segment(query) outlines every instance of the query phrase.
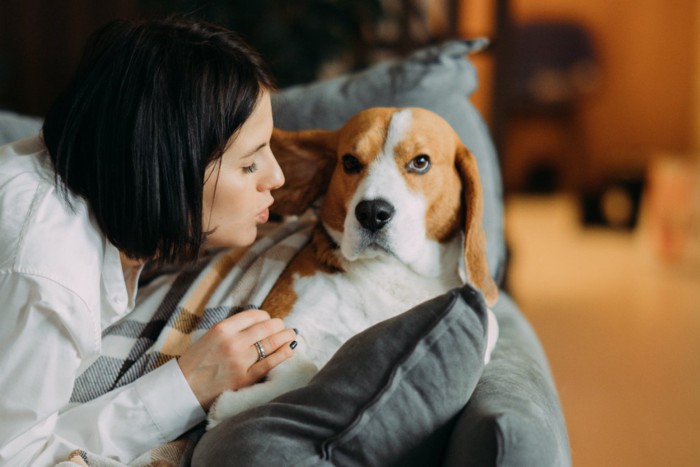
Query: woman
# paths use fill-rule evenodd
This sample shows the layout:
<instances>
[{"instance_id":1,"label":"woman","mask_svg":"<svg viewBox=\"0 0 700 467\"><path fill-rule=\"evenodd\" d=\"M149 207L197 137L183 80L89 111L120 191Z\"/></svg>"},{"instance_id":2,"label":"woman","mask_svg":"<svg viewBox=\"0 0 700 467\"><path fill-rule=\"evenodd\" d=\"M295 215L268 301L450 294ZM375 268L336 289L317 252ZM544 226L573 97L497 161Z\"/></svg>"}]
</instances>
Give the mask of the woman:
<instances>
[{"instance_id":1,"label":"woman","mask_svg":"<svg viewBox=\"0 0 700 467\"><path fill-rule=\"evenodd\" d=\"M206 410L221 391L251 385L293 354L295 333L260 309L235 314L210 330L181 355L136 381L83 404L69 404L76 377L102 353L101 338L103 329L133 312L139 273L144 262L182 263L196 259L203 246L241 246L253 243L258 225L267 221L272 191L282 185L285 179L269 147L272 119L269 94L274 84L258 56L230 32L208 24L178 20L137 23L115 22L94 34L73 80L47 114L41 135L0 148L0 359L0 465L50 465L66 458L76 447L126 462L143 452L176 437L204 419ZM262 360L258 344L267 356Z\"/></svg>"}]
</instances>

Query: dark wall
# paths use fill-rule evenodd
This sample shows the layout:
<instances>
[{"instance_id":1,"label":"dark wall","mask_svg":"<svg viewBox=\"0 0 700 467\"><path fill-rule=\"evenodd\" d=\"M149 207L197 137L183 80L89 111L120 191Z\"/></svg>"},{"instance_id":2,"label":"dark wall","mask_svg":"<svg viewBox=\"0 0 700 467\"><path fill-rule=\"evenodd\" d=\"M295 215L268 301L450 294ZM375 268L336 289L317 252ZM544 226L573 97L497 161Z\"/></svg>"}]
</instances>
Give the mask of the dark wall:
<instances>
[{"instance_id":1,"label":"dark wall","mask_svg":"<svg viewBox=\"0 0 700 467\"><path fill-rule=\"evenodd\" d=\"M136 15L136 0L68 0L54 1L32 0L1 0L0 5L0 108L35 115L43 115L52 101L68 81L76 66L84 44L90 33L109 20L117 17L130 18Z\"/></svg>"},{"instance_id":2,"label":"dark wall","mask_svg":"<svg viewBox=\"0 0 700 467\"><path fill-rule=\"evenodd\" d=\"M443 39L456 31L456 23L448 30L430 30L426 5L420 0L400 0L396 9L386 9L380 0L209 0L0 0L0 108L39 116L45 114L51 103L70 78L76 66L87 38L97 28L113 18L135 19L142 17L160 17L175 13L217 22L237 31L263 55L281 87L309 81L318 77L365 67L378 59L405 54L418 47ZM457 0L449 0L450 9L456 9ZM451 14L453 23L459 15ZM395 31L388 35L381 31Z\"/></svg>"}]
</instances>

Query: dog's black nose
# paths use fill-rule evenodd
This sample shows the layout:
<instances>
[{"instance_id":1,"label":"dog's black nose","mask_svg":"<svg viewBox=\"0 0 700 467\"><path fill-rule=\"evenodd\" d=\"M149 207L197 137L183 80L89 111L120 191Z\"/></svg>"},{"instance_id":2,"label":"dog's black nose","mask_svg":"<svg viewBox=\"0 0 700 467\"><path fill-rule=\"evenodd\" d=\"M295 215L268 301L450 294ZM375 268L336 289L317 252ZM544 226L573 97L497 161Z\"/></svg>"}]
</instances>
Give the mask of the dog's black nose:
<instances>
[{"instance_id":1,"label":"dog's black nose","mask_svg":"<svg viewBox=\"0 0 700 467\"><path fill-rule=\"evenodd\" d=\"M394 208L390 203L383 199L376 199L372 200L366 200L361 202L356 206L355 215L360 224L366 229L375 232L383 228L392 218L395 212Z\"/></svg>"}]
</instances>

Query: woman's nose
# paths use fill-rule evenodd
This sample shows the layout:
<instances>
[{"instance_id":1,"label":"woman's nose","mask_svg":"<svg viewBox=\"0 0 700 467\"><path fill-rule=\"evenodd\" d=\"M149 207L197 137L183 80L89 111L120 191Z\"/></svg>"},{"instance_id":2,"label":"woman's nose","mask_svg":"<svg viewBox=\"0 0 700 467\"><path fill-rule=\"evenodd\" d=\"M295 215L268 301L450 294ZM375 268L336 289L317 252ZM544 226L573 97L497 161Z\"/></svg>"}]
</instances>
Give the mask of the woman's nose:
<instances>
[{"instance_id":1,"label":"woman's nose","mask_svg":"<svg viewBox=\"0 0 700 467\"><path fill-rule=\"evenodd\" d=\"M264 189L272 191L281 187L285 183L285 178L281 168L276 159L270 150L269 155L270 164L269 162L268 166L268 170L266 176L263 181Z\"/></svg>"}]
</instances>

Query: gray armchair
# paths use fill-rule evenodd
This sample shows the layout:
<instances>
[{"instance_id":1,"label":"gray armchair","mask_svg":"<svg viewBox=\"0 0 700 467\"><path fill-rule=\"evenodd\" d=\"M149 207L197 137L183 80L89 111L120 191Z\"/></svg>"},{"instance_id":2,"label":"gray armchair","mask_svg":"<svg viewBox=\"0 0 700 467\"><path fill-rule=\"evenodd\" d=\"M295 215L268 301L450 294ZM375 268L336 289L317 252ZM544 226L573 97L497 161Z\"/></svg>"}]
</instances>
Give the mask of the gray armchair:
<instances>
[{"instance_id":1,"label":"gray armchair","mask_svg":"<svg viewBox=\"0 0 700 467\"><path fill-rule=\"evenodd\" d=\"M236 461L253 464L259 460L282 465L412 465L527 466L538 467L571 465L570 448L561 406L545 355L534 331L507 292L503 292L494 310L500 325L500 336L490 364L485 367L473 388L458 374L444 382L472 389L466 405L459 415L444 423L430 423L417 417L414 423L401 421L395 412L382 412L383 421L374 432L368 424L363 433L349 443L357 446L355 455L339 454L335 461L315 451L328 442L321 439L328 434L305 422L310 417L327 426L339 426L350 421L324 415L324 402L313 389L280 401L282 406L264 408L249 414L207 434L200 443L194 459L223 462L235 451ZM499 164L486 125L468 98L477 86L476 72L467 55L485 46L485 40L455 41L419 51L406 59L378 64L362 72L284 90L273 98L275 126L288 130L311 128L338 129L346 119L363 108L375 106L414 106L427 108L443 116L456 129L463 141L477 157L484 190L484 218L489 266L496 279L503 277L506 255L503 227L503 205ZM432 433L413 433L414 445L402 449L393 442L404 433L385 434L385 430L408 430L422 422ZM437 411L444 409L433 401L415 400L405 391L391 396L403 401L407 411L424 408ZM421 339L394 323L391 331L405 347L413 349ZM381 372L395 371L400 362L372 361L379 368L376 382L381 381ZM341 367L351 365L356 356L342 349L335 365ZM328 385L334 385L344 373L330 371L320 378ZM449 316L444 304L438 299L431 309L440 316ZM355 397L354 403L365 403L362 394L341 391L344 397ZM412 374L399 383L412 387L420 384ZM430 354L431 363L440 365L446 356ZM372 346L372 338L365 336L357 348ZM385 458L375 451L392 450L398 455ZM442 378L439 374L417 372L424 378ZM470 348L452 340L453 345L470 354ZM467 305L478 314L480 305L469 300ZM308 411L291 409L287 402L304 406ZM307 438L318 436L315 446ZM274 430L274 435L257 431ZM466 286L461 295L470 295ZM478 366L469 367L474 371L482 371Z\"/></svg>"}]
</instances>

